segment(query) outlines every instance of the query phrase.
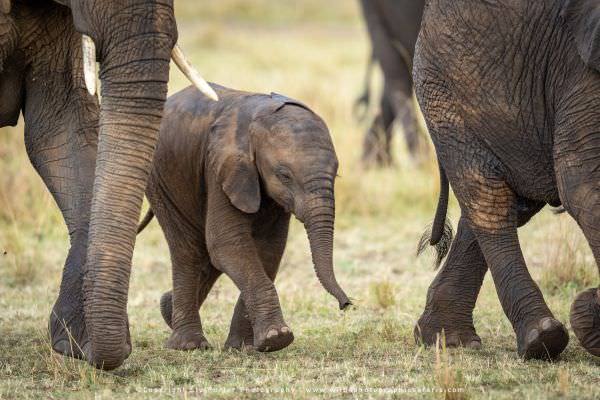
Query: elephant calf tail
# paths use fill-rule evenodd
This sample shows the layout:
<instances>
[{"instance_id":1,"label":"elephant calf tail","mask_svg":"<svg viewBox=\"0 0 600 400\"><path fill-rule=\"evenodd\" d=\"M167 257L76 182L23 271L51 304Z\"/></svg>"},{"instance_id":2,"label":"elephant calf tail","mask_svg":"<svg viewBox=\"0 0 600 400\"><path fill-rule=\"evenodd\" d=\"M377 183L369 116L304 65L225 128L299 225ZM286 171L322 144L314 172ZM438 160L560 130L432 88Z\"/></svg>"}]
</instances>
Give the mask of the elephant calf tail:
<instances>
[{"instance_id":1,"label":"elephant calf tail","mask_svg":"<svg viewBox=\"0 0 600 400\"><path fill-rule=\"evenodd\" d=\"M147 226L151 221L153 219L154 215L153 211L150 208L140 223L137 229L137 234L141 233Z\"/></svg>"},{"instance_id":2,"label":"elephant calf tail","mask_svg":"<svg viewBox=\"0 0 600 400\"><path fill-rule=\"evenodd\" d=\"M418 242L417 256L421 254L427 249L428 245L433 246L436 254L435 268L438 268L448 252L453 239L453 230L451 222L446 218L447 214L449 195L449 183L447 177L443 168L440 163L439 167L440 175L440 195L435 217L433 222L425 231Z\"/></svg>"}]
</instances>

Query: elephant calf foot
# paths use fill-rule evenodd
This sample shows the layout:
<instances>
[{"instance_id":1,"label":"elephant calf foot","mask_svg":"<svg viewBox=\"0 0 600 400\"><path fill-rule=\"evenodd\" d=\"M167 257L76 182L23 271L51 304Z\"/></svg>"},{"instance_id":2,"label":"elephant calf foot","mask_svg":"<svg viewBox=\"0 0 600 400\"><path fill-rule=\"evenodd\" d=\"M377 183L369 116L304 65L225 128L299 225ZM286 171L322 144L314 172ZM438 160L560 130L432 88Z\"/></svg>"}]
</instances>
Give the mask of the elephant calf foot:
<instances>
[{"instance_id":1,"label":"elephant calf foot","mask_svg":"<svg viewBox=\"0 0 600 400\"><path fill-rule=\"evenodd\" d=\"M254 349L254 337L252 327L248 321L247 324L243 324L243 326L232 326L229 334L224 346L225 350L231 349L242 350L250 350Z\"/></svg>"},{"instance_id":2,"label":"elephant calf foot","mask_svg":"<svg viewBox=\"0 0 600 400\"><path fill-rule=\"evenodd\" d=\"M445 339L445 343L447 347L464 347L477 349L481 348L481 339L476 333L475 329L472 324L463 324L465 325L435 322L438 319L423 315L419 320L414 329L414 336L417 344L422 344L428 346L435 345L438 337L442 338L442 332Z\"/></svg>"},{"instance_id":3,"label":"elephant calf foot","mask_svg":"<svg viewBox=\"0 0 600 400\"><path fill-rule=\"evenodd\" d=\"M294 336L290 328L286 325L276 326L271 325L266 329L254 333L255 340L254 341L254 346L257 351L266 352L276 351L285 348L293 342Z\"/></svg>"},{"instance_id":4,"label":"elephant calf foot","mask_svg":"<svg viewBox=\"0 0 600 400\"><path fill-rule=\"evenodd\" d=\"M552 360L556 358L560 355L567 345L569 340L569 336L567 331L563 324L551 317L544 317L532 326L529 327L523 335L519 335L518 351L519 355L525 359L533 359Z\"/></svg>"},{"instance_id":5,"label":"elephant calf foot","mask_svg":"<svg viewBox=\"0 0 600 400\"><path fill-rule=\"evenodd\" d=\"M592 288L580 293L575 300L571 307L570 316L570 322L576 336L583 347L591 354L600 358L600 305L598 302L600 295L598 289Z\"/></svg>"},{"instance_id":6,"label":"elephant calf foot","mask_svg":"<svg viewBox=\"0 0 600 400\"><path fill-rule=\"evenodd\" d=\"M226 341L224 345L225 350L231 349L240 350L254 350L254 338L252 334L248 336L244 336L232 335L230 334Z\"/></svg>"},{"instance_id":7,"label":"elephant calf foot","mask_svg":"<svg viewBox=\"0 0 600 400\"><path fill-rule=\"evenodd\" d=\"M211 347L208 341L198 328L180 328L173 331L166 344L167 348L186 351L197 350L209 350Z\"/></svg>"}]
</instances>

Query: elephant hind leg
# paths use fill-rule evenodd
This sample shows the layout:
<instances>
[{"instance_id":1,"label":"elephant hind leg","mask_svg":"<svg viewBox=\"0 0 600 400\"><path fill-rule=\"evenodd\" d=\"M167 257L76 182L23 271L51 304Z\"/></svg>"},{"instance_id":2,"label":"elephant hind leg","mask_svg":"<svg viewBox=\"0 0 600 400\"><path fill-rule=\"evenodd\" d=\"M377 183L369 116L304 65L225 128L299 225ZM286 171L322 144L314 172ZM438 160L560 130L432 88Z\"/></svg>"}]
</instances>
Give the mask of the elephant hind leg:
<instances>
[{"instance_id":1,"label":"elephant hind leg","mask_svg":"<svg viewBox=\"0 0 600 400\"><path fill-rule=\"evenodd\" d=\"M516 229L524 219L519 212L521 202L499 173L502 167L497 163L492 155L488 154L489 159L484 163L479 160L475 162L453 160L459 167L450 170L449 177L469 226L477 239L479 246L492 275L501 304L516 333L518 352L523 358L554 359L563 351L568 342L568 333L562 324L556 320L545 302L541 292L529 273L520 246ZM497 165L493 169L488 165Z\"/></svg>"},{"instance_id":2,"label":"elephant hind leg","mask_svg":"<svg viewBox=\"0 0 600 400\"><path fill-rule=\"evenodd\" d=\"M161 299L161 313L167 324L173 329L167 343L168 348L179 350L206 350L212 348L204 334L200 316L199 309L221 273L211 265L206 254L198 249L189 249L184 254L178 253L172 254L173 266L173 291L164 294Z\"/></svg>"},{"instance_id":3,"label":"elephant hind leg","mask_svg":"<svg viewBox=\"0 0 600 400\"><path fill-rule=\"evenodd\" d=\"M152 173L146 193L167 240L171 257L173 290L162 295L160 304L162 316L172 332L166 344L168 348L179 350L209 349L210 345L204 334L199 312L199 308L220 274L211 264L204 240L200 232L181 216L175 207L168 206L168 199L162 191L161 186L156 183L157 177Z\"/></svg>"},{"instance_id":4,"label":"elephant hind leg","mask_svg":"<svg viewBox=\"0 0 600 400\"><path fill-rule=\"evenodd\" d=\"M476 239L469 227L465 218L461 218L459 222L456 237L453 243L447 259L442 268L428 289L426 306L415 328L414 333L416 342L432 346L443 331L447 346L451 347L458 346L477 348L481 347L481 339L477 334L473 324L473 311L480 288L487 270L487 266Z\"/></svg>"}]
</instances>

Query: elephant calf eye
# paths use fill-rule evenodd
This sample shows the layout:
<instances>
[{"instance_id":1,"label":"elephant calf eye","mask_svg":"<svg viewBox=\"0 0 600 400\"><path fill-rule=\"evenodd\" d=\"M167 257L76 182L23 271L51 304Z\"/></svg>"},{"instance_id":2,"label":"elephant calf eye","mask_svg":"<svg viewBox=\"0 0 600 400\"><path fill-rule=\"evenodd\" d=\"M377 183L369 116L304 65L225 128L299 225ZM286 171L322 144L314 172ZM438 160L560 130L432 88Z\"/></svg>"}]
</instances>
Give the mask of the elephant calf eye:
<instances>
[{"instance_id":1,"label":"elephant calf eye","mask_svg":"<svg viewBox=\"0 0 600 400\"><path fill-rule=\"evenodd\" d=\"M287 185L291 183L292 181L292 176L290 172L286 170L278 170L276 173L277 178L279 179L282 184Z\"/></svg>"}]
</instances>

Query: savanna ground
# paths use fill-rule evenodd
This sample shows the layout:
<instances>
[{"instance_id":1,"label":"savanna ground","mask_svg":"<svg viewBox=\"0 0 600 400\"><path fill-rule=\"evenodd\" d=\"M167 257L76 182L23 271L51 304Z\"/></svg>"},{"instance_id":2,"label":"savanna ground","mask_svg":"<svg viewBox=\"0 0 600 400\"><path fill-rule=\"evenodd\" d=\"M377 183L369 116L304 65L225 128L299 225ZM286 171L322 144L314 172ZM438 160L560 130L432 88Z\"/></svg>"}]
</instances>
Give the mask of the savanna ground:
<instances>
[{"instance_id":1,"label":"savanna ground","mask_svg":"<svg viewBox=\"0 0 600 400\"><path fill-rule=\"evenodd\" d=\"M56 207L26 158L21 128L0 130L0 334L0 398L24 397L35 398L193 397L205 394L225 398L261 398L260 390L281 391L272 397L314 398L320 390L325 397L343 396L340 390L365 390L355 397L504 398L599 398L600 363L581 349L572 333L570 343L560 361L554 362L522 361L517 357L514 334L501 309L489 273L479 298L474 321L484 345L482 351L418 348L411 331L424 305L426 289L435 275L430 258L415 259L415 246L424 226L432 219L438 195L437 168L432 161L417 169L407 160L402 141L397 139L394 151L400 165L396 169L364 172L358 164L363 127L351 115L351 105L360 90L368 47L357 4L349 0L270 1L266 0L176 0L181 45L206 77L225 86L264 92L276 91L301 100L315 109L329 124L341 163L340 177L337 182L337 221L335 259L338 279L357 306L344 314L337 310L337 303L320 286L312 270L307 242L301 225L294 220L286 253L276 282L285 316L296 336L294 344L280 352L268 354L222 352L237 291L228 278L222 277L201 310L206 333L215 349L207 352L176 352L163 347L169 332L158 311L159 296L170 287L170 266L167 248L156 221L138 239L134 256L129 305L133 353L122 367L109 373L96 370L81 362L63 358L51 351L46 332L48 316L58 291L63 262L67 252L67 233ZM592 255L577 228L567 215L555 216L546 209L520 232L526 260L558 319L567 323L569 306L576 293L598 282ZM173 71L171 93L187 85L178 72ZM462 389L462 393L439 393L446 388ZM455 202L450 209L456 223L458 212ZM386 393L379 390L405 390L409 393ZM437 393L410 393L424 388Z\"/></svg>"}]
</instances>

